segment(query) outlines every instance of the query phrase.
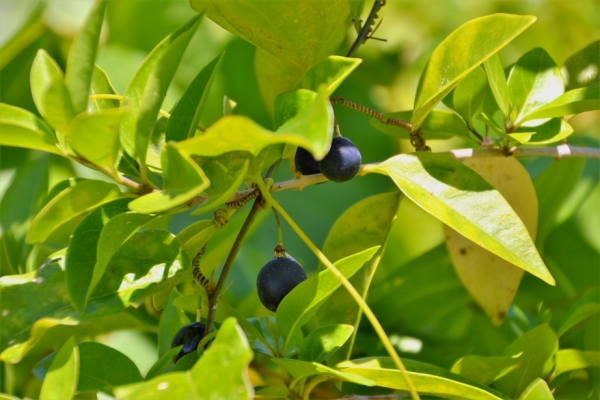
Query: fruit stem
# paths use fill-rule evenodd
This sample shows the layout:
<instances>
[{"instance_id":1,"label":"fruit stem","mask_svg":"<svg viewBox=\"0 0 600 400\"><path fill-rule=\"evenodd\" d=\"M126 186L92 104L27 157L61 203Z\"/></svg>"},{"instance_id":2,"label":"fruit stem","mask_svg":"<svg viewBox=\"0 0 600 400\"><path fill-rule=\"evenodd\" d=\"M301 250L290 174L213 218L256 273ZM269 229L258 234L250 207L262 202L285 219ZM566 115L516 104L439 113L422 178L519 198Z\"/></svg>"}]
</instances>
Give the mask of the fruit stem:
<instances>
[{"instance_id":1,"label":"fruit stem","mask_svg":"<svg viewBox=\"0 0 600 400\"><path fill-rule=\"evenodd\" d=\"M277 228L278 236L278 244L283 245L283 237L281 225L279 217L277 212L275 208L273 207L271 207L272 210L274 214Z\"/></svg>"},{"instance_id":2,"label":"fruit stem","mask_svg":"<svg viewBox=\"0 0 600 400\"><path fill-rule=\"evenodd\" d=\"M332 273L341 283L346 289L370 322L388 353L396 366L401 373L408 386L409 391L413 400L419 400L420 398L405 367L380 323L370 308L362 297L348 280L331 262L308 237L289 215L274 199L262 181L258 180L257 184L266 201L279 212L301 239L317 257Z\"/></svg>"}]
</instances>

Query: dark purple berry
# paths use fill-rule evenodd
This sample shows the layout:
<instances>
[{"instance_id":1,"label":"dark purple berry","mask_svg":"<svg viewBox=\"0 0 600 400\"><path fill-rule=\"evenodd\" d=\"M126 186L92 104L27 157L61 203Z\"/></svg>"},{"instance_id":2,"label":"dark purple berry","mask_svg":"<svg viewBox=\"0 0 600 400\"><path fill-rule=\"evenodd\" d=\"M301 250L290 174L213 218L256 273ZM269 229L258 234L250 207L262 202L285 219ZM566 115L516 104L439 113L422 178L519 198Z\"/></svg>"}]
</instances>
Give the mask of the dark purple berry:
<instances>
[{"instance_id":1,"label":"dark purple berry","mask_svg":"<svg viewBox=\"0 0 600 400\"><path fill-rule=\"evenodd\" d=\"M299 284L307 278L306 274L301 265L291 258L283 257L279 257L271 260L264 265L260 271L257 278L257 289L259 298L262 304L268 309L272 311L276 311L280 303L287 294Z\"/></svg>"},{"instance_id":2,"label":"dark purple berry","mask_svg":"<svg viewBox=\"0 0 600 400\"><path fill-rule=\"evenodd\" d=\"M196 350L200 341L205 337L205 326L203 323L195 322L187 325L180 329L174 337L172 341L171 348L183 345L178 354L174 357L173 362L175 363L184 356Z\"/></svg>"},{"instance_id":3,"label":"dark purple berry","mask_svg":"<svg viewBox=\"0 0 600 400\"><path fill-rule=\"evenodd\" d=\"M352 179L357 173L360 168L361 162L361 156L360 152L354 144L348 139L344 137L337 137L332 140L331 147L328 153L319 163L321 173L331 181L342 182Z\"/></svg>"},{"instance_id":4,"label":"dark purple berry","mask_svg":"<svg viewBox=\"0 0 600 400\"><path fill-rule=\"evenodd\" d=\"M302 147L298 147L295 156L295 163L296 169L303 175L310 175L320 173L319 162L315 160L311 153Z\"/></svg>"}]
</instances>

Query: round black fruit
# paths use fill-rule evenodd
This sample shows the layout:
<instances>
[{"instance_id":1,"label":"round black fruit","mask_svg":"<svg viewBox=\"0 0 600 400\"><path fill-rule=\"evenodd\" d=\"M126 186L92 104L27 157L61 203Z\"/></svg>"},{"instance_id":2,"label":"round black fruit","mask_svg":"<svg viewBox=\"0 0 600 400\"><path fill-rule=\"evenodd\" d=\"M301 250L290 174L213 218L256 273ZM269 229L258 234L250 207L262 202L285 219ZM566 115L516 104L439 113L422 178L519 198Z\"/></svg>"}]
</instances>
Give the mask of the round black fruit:
<instances>
[{"instance_id":1,"label":"round black fruit","mask_svg":"<svg viewBox=\"0 0 600 400\"><path fill-rule=\"evenodd\" d=\"M296 170L300 172L303 175L310 175L320 173L319 162L315 160L311 153L302 147L298 147L295 156L295 164Z\"/></svg>"},{"instance_id":2,"label":"round black fruit","mask_svg":"<svg viewBox=\"0 0 600 400\"><path fill-rule=\"evenodd\" d=\"M268 309L272 311L276 311L280 303L287 294L299 284L307 278L306 274L301 265L291 258L283 257L279 257L271 260L264 265L260 271L257 278L257 289L259 298L262 304Z\"/></svg>"},{"instance_id":3,"label":"round black fruit","mask_svg":"<svg viewBox=\"0 0 600 400\"><path fill-rule=\"evenodd\" d=\"M319 163L321 173L331 181L342 182L352 179L357 173L360 168L361 162L361 154L357 147L348 139L344 137L337 137L332 140L331 147L328 153Z\"/></svg>"},{"instance_id":4,"label":"round black fruit","mask_svg":"<svg viewBox=\"0 0 600 400\"><path fill-rule=\"evenodd\" d=\"M200 341L205 337L205 326L203 323L195 322L187 325L180 329L174 337L172 341L171 348L183 345L183 346L176 356L174 357L173 362L175 363L184 356L196 350Z\"/></svg>"}]
</instances>

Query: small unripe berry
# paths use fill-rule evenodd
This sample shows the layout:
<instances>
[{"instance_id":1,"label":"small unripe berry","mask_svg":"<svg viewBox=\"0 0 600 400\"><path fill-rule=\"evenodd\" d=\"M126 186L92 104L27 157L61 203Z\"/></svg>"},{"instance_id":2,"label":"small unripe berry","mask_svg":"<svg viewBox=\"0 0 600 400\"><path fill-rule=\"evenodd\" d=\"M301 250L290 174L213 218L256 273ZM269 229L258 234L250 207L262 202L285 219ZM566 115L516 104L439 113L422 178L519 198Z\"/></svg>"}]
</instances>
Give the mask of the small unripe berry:
<instances>
[{"instance_id":1,"label":"small unripe berry","mask_svg":"<svg viewBox=\"0 0 600 400\"><path fill-rule=\"evenodd\" d=\"M298 147L296 152L294 161L297 172L298 171L303 175L310 175L320 173L319 162L315 160L311 153L302 147Z\"/></svg>"},{"instance_id":2,"label":"small unripe berry","mask_svg":"<svg viewBox=\"0 0 600 400\"><path fill-rule=\"evenodd\" d=\"M257 289L259 298L262 304L268 309L274 312L287 294L299 284L307 278L306 274L301 265L291 258L283 257L279 257L271 260L264 265L260 271L257 278Z\"/></svg>"},{"instance_id":3,"label":"small unripe berry","mask_svg":"<svg viewBox=\"0 0 600 400\"><path fill-rule=\"evenodd\" d=\"M361 156L360 152L354 144L348 139L344 137L337 137L332 140L331 147L328 153L319 163L321 173L331 181L342 182L352 179L357 173L360 168L361 162Z\"/></svg>"}]
</instances>

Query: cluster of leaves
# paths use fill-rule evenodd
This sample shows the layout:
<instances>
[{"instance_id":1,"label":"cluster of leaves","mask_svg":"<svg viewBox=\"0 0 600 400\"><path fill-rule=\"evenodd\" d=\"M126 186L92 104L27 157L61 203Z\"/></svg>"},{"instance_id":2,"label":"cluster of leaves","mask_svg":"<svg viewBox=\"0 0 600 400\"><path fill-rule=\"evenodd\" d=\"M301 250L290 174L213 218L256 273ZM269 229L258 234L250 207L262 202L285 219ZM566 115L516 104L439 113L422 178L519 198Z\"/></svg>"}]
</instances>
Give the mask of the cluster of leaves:
<instances>
[{"instance_id":1,"label":"cluster of leaves","mask_svg":"<svg viewBox=\"0 0 600 400\"><path fill-rule=\"evenodd\" d=\"M404 360L405 372L390 357L372 356L351 360L364 307L355 304L342 286L335 268L366 298L403 195L471 242L489 251L492 260L503 260L498 280L472 280L477 271L452 257L463 284L496 324L503 322L525 270L550 285L556 282L536 249L531 228L510 198L477 164L468 166L447 155L424 152L397 155L378 164L363 166L361 174L377 173L389 176L401 191L366 198L348 209L332 228L321 251L335 269L323 262L320 271L294 289L281 303L275 315L248 319L221 298L214 317L219 327L211 345L183 357L176 365L171 360L180 348L168 348L173 335L201 309L205 318L209 294L202 286L189 294L193 258L206 246L200 269L204 276L213 277L230 250L244 218L232 218L226 226L213 219L198 220L176 235L163 227L166 217L198 206L191 214L198 215L226 206L245 182L251 190L257 185L268 205L279 208L263 175L267 168L292 157L298 145L309 150L318 160L327 153L335 124L329 97L362 60L333 55L361 8L361 2L342 0L295 5L276 3L268 11L257 1L226 2L191 0L197 15L158 44L141 65L122 95L117 94L105 72L94 62L107 2L98 0L72 44L64 76L58 64L43 50L38 52L31 71L32 96L42 118L16 107L0 103L0 144L45 151L74 161L105 174L111 181L70 178L49 187L48 180L37 179L48 166L44 158L19 171L3 199L3 207L25 196L28 206L22 216L2 211L3 245L11 274L0 278L2 301L1 361L15 365L35 363L33 374L42 382L40 399L105 392L120 398L247 398L255 394L265 398L308 397L319 383L334 380L401 391L411 391L444 398L489 399L553 399L553 392L581 377L582 370L600 365L600 352L594 350L559 349L559 338L600 313L597 288L576 302L557 330L541 320L495 356L462 355L450 369L422 362ZM412 123L411 133L373 119L372 126L395 137L432 139L460 137L481 145L509 150L516 145L542 145L561 141L574 132L564 117L599 108L598 80L585 80L585 67L598 65L598 42L573 55L565 64L569 79L565 82L557 65L543 49L530 50L505 72L497 53L535 21L534 17L496 14L468 22L449 35L434 51L421 77L413 110L385 115ZM168 113L160 109L180 60L204 15L257 47L256 64L282 66L277 79L262 83L261 93L274 119L270 130L243 115L233 115L226 101L222 118L205 129L198 126L221 56L209 63L196 76L174 108ZM158 331L159 359L143 378L129 357L105 345L80 340L122 328ZM427 272L405 278L414 285L434 288L451 265L444 248L436 248L413 262L417 266L431 264ZM536 239L546 235L559 210L547 174L534 183L541 207ZM254 354L264 368L283 370L250 380L249 367ZM459 293L453 307L466 307L469 297L454 276ZM496 293L499 286L512 293L480 297L477 292ZM436 309L418 310L431 321ZM523 187L532 183L527 173L518 180ZM146 321L162 309L158 325ZM450 253L463 247L448 240ZM396 312L400 314L413 303L409 299ZM434 109L441 101L453 111ZM394 291L395 280L380 291ZM509 279L507 267L520 271Z\"/></svg>"}]
</instances>

